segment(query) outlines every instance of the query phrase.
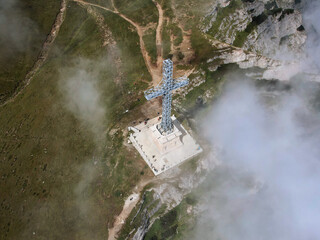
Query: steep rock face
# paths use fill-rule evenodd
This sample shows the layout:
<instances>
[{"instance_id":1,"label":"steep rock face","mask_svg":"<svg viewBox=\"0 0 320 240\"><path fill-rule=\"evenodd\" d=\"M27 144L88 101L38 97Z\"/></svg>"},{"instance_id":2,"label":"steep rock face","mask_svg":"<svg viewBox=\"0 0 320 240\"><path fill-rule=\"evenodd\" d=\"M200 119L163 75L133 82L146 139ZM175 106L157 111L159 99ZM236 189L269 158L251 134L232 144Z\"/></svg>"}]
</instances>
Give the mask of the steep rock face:
<instances>
[{"instance_id":1,"label":"steep rock face","mask_svg":"<svg viewBox=\"0 0 320 240\"><path fill-rule=\"evenodd\" d=\"M260 17L267 17L262 23L255 27L253 31L249 34L243 44L242 48L258 53L260 53L266 56L275 58L281 58L280 54L286 51L293 53L300 53L299 50L304 43L306 39L306 35L303 28L302 23L302 16L297 10L290 9L286 10L279 10L271 15L267 16L262 14Z\"/></svg>"},{"instance_id":2,"label":"steep rock face","mask_svg":"<svg viewBox=\"0 0 320 240\"><path fill-rule=\"evenodd\" d=\"M294 8L299 1L293 0L277 0L275 1L279 7L284 8ZM264 1L267 2L269 1Z\"/></svg>"},{"instance_id":3,"label":"steep rock face","mask_svg":"<svg viewBox=\"0 0 320 240\"><path fill-rule=\"evenodd\" d=\"M236 39L238 31L239 32L244 32L246 28L249 23L250 23L251 19L246 10L244 9L237 9L227 17L222 19L217 31L214 35L215 38L227 43L232 44ZM236 26L236 28L233 27Z\"/></svg>"},{"instance_id":4,"label":"steep rock face","mask_svg":"<svg viewBox=\"0 0 320 240\"><path fill-rule=\"evenodd\" d=\"M205 176L205 172L209 169L208 164L209 158L202 158L195 164L197 164L195 169L184 169L183 171L179 168L173 168L162 174L161 179L165 179L165 182L154 187L151 189L157 194L154 196L159 196L161 202L165 204L169 210L173 208L179 204L182 200L186 194L190 193L190 191L199 185L203 181ZM211 167L214 168L218 161L213 152L211 156L213 160L209 160L213 162L212 163Z\"/></svg>"},{"instance_id":5,"label":"steep rock face","mask_svg":"<svg viewBox=\"0 0 320 240\"><path fill-rule=\"evenodd\" d=\"M150 209L147 208L143 210L142 217L142 221L141 219L142 224L141 225L137 230L132 238L134 240L143 240L146 233L147 233L148 229L152 223L151 217L159 210L162 205L161 201L160 203L159 201L158 204L154 207ZM158 199L160 197L156 195L155 196L156 198L154 199Z\"/></svg>"},{"instance_id":6,"label":"steep rock face","mask_svg":"<svg viewBox=\"0 0 320 240\"><path fill-rule=\"evenodd\" d=\"M126 239L140 240L145 239L145 235L150 229L155 221L181 203L184 197L189 193L203 181L208 170L212 170L215 166L220 164L217 158L215 150L210 153L209 158L202 158L196 162L196 165L191 168L183 169L177 168L173 168L165 172L158 176L158 184L156 184L150 189L145 192L137 205L138 209L134 216L130 221L130 224L133 228L130 233L126 235ZM151 194L153 198L150 198Z\"/></svg>"},{"instance_id":7,"label":"steep rock face","mask_svg":"<svg viewBox=\"0 0 320 240\"><path fill-rule=\"evenodd\" d=\"M250 51L255 53L274 58L281 58L283 52L290 52L293 54L300 54L299 50L306 40L306 36L302 22L302 17L298 9L293 9L298 6L295 0L235 0L223 1L221 0L214 3L211 8L202 20L201 28L203 32L221 41Z\"/></svg>"}]
</instances>

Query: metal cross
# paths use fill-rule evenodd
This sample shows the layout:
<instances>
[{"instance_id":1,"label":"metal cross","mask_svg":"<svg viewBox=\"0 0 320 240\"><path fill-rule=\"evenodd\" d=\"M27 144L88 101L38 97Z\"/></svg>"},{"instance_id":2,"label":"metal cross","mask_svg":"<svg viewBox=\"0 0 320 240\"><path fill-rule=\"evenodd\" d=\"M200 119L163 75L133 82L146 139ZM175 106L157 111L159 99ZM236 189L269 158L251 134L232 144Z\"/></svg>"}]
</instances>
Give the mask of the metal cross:
<instances>
[{"instance_id":1,"label":"metal cross","mask_svg":"<svg viewBox=\"0 0 320 240\"><path fill-rule=\"evenodd\" d=\"M173 62L169 59L163 61L163 77L160 83L156 87L149 89L144 92L145 98L148 100L161 96L163 96L162 105L162 119L161 124L157 127L161 134L169 133L173 130L173 126L171 118L172 91L181 87L188 85L189 81L188 77L183 77L173 80Z\"/></svg>"}]
</instances>

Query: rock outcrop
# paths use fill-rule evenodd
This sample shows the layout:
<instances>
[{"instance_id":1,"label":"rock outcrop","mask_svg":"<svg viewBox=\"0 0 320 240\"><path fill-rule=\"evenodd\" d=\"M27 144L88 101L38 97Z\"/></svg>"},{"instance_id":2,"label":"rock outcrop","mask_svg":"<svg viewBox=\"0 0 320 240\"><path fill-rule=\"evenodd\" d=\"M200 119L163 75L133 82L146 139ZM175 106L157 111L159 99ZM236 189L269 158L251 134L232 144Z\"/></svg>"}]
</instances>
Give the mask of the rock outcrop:
<instances>
[{"instance_id":1,"label":"rock outcrop","mask_svg":"<svg viewBox=\"0 0 320 240\"><path fill-rule=\"evenodd\" d=\"M302 16L298 9L296 1L292 0L231 0L227 1L217 1L208 12L202 20L201 28L203 32L222 42L262 55L278 59L282 59L284 54L290 52L292 55L301 54L300 50L306 39L306 34L302 22Z\"/></svg>"}]
</instances>

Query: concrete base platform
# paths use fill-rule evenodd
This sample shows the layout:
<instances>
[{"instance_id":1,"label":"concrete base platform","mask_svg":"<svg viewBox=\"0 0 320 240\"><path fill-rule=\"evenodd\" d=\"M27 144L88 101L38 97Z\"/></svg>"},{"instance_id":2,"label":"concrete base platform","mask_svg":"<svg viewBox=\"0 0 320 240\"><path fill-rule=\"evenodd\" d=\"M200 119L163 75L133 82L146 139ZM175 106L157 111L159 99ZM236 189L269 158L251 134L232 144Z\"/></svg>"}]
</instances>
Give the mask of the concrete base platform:
<instances>
[{"instance_id":1,"label":"concrete base platform","mask_svg":"<svg viewBox=\"0 0 320 240\"><path fill-rule=\"evenodd\" d=\"M169 169L182 163L182 162L195 156L203 151L202 149L191 136L183 127L174 116L171 116L174 126L173 132L164 136L160 134L156 126L162 121L157 117L150 120L145 124L144 122L134 127L127 128L132 131L129 138L131 142L138 151L155 175L157 175Z\"/></svg>"}]
</instances>

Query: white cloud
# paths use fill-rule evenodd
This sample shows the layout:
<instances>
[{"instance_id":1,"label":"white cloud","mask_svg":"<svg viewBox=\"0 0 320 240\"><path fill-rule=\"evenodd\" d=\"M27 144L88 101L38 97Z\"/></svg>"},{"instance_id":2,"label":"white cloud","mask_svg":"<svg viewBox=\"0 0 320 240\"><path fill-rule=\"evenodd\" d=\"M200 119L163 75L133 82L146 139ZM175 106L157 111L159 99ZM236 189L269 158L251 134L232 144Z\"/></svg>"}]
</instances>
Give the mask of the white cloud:
<instances>
[{"instance_id":1,"label":"white cloud","mask_svg":"<svg viewBox=\"0 0 320 240\"><path fill-rule=\"evenodd\" d=\"M318 226L320 222L320 152L319 148L320 130L320 117L309 106L304 96L293 91L284 93L279 97L276 107L268 108L255 87L244 81L236 81L225 88L221 97L215 104L211 113L204 125L207 138L214 144L220 146L223 150L220 155L220 159L224 164L213 173L216 177L209 178L209 183L212 187L205 196L207 201L204 212L200 217L196 230L197 239L258 240L297 240L320 239L320 230Z\"/></svg>"},{"instance_id":2,"label":"white cloud","mask_svg":"<svg viewBox=\"0 0 320 240\"><path fill-rule=\"evenodd\" d=\"M62 93L64 106L77 118L96 135L100 135L105 125L106 109L105 105L102 101L102 92L99 86L98 77L100 66L97 66L97 68L89 69L91 65L98 65L88 60L80 59L78 63L73 67L61 70L59 86Z\"/></svg>"}]
</instances>

